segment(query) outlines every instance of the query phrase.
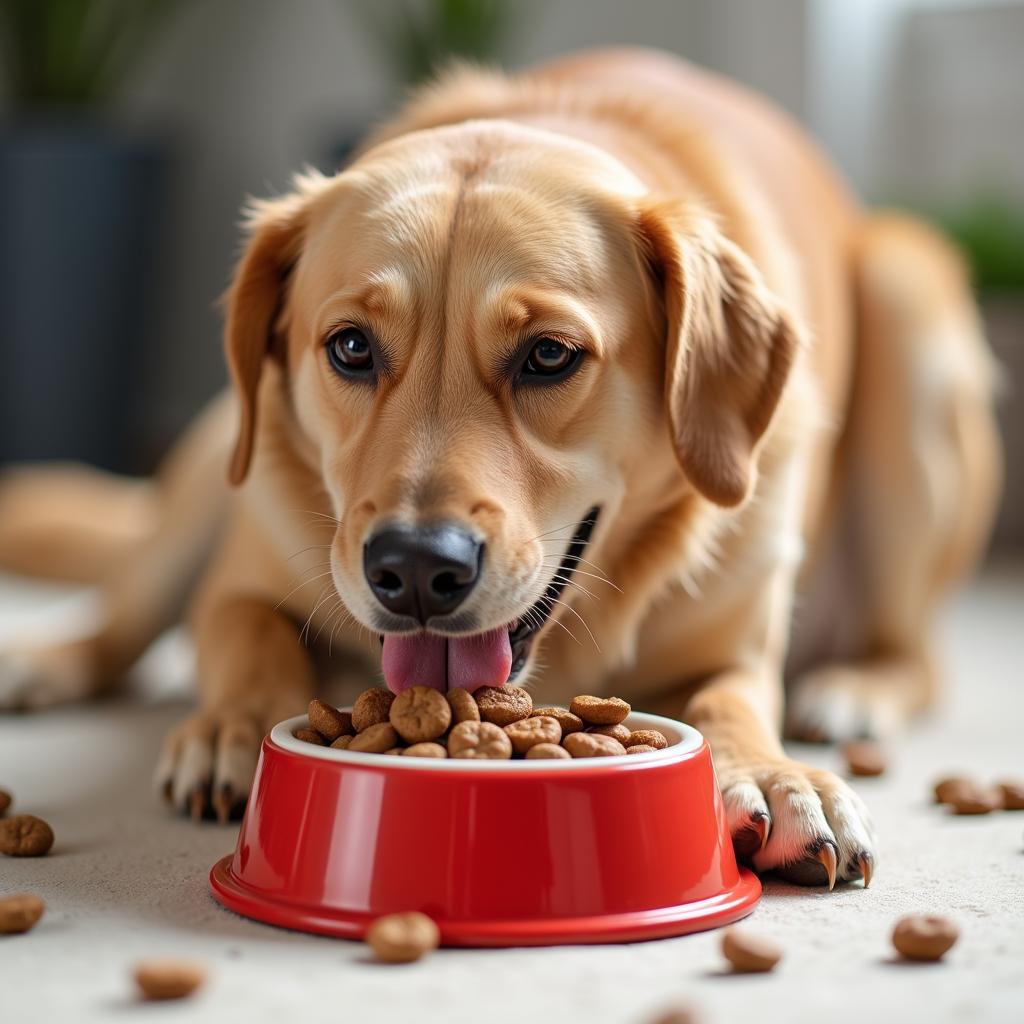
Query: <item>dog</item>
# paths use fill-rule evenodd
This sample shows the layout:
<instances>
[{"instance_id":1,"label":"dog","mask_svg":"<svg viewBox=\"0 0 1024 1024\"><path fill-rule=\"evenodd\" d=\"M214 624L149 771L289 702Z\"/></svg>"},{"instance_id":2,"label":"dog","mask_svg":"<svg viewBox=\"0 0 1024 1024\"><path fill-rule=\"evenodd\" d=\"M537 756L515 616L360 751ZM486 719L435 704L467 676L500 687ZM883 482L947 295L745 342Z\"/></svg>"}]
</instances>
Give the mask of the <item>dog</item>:
<instances>
[{"instance_id":1,"label":"dog","mask_svg":"<svg viewBox=\"0 0 1024 1024\"><path fill-rule=\"evenodd\" d=\"M521 684L553 703L580 692L611 693L693 723L709 740L738 856L808 885L871 877L879 851L865 805L842 779L787 757L780 736L832 741L890 735L934 699L939 674L928 633L937 603L983 550L998 491L1001 465L991 409L993 370L961 260L932 230L902 215L866 213L796 124L767 102L733 83L657 51L615 50L574 54L514 76L461 66L446 72L375 133L337 175L299 175L290 194L250 205L247 245L226 299L225 347L232 387L198 418L150 485L73 471L27 469L9 476L0 495L0 560L24 572L71 575L100 584L106 616L84 635L44 647L10 646L0 653L0 707L37 707L89 697L111 687L186 604L197 653L200 707L169 736L156 777L172 804L198 817L236 814L251 784L261 738L275 722L304 710L326 668L366 681L379 670L390 689Z\"/></svg>"}]
</instances>

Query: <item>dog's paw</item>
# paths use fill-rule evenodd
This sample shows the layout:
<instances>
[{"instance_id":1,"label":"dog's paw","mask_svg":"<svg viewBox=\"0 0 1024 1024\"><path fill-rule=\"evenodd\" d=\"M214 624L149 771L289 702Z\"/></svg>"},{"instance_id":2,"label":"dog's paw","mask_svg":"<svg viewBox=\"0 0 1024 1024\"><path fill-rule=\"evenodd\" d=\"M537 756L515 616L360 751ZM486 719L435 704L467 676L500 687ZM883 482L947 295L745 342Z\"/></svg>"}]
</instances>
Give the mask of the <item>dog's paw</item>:
<instances>
[{"instance_id":1,"label":"dog's paw","mask_svg":"<svg viewBox=\"0 0 1024 1024\"><path fill-rule=\"evenodd\" d=\"M154 776L156 788L174 808L198 821L215 817L222 822L240 817L252 784L262 739L269 726L257 716L236 711L200 710L187 718L168 734Z\"/></svg>"},{"instance_id":2,"label":"dog's paw","mask_svg":"<svg viewBox=\"0 0 1024 1024\"><path fill-rule=\"evenodd\" d=\"M718 771L730 829L739 859L750 861L759 872L774 871L786 879L805 885L827 885L831 889L837 881L850 881L861 877L868 886L877 860L876 840L869 815L859 796L835 774L786 759L753 765L725 766Z\"/></svg>"},{"instance_id":3,"label":"dog's paw","mask_svg":"<svg viewBox=\"0 0 1024 1024\"><path fill-rule=\"evenodd\" d=\"M788 698L786 733L789 738L809 742L841 742L857 739L884 739L899 731L905 723L907 712L906 692L909 684L904 673L891 672L882 667L865 667L854 665L834 664L815 669L795 680Z\"/></svg>"},{"instance_id":4,"label":"dog's paw","mask_svg":"<svg viewBox=\"0 0 1024 1024\"><path fill-rule=\"evenodd\" d=\"M6 647L0 650L0 711L32 711L85 699L96 692L87 657L78 644L64 646L27 648Z\"/></svg>"}]
</instances>

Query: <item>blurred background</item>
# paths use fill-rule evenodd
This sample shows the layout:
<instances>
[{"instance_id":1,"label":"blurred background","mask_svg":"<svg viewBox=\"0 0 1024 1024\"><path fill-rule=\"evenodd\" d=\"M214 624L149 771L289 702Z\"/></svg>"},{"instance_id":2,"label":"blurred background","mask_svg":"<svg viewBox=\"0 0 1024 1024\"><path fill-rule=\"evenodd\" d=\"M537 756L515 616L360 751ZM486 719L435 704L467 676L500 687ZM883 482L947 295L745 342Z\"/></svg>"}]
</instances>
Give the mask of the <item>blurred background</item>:
<instances>
[{"instance_id":1,"label":"blurred background","mask_svg":"<svg viewBox=\"0 0 1024 1024\"><path fill-rule=\"evenodd\" d=\"M245 196L278 193L304 163L331 171L368 126L391 111L406 89L452 52L514 67L571 49L608 44L662 46L746 82L777 100L812 130L866 201L913 207L935 219L959 240L970 258L991 341L1007 375L1001 412L1009 478L995 544L1024 549L1024 412L1015 396L1024 383L1024 1L1011 0L380 0L0 0L0 461L75 457L123 472L148 472L185 424L224 381L217 302L238 251L238 211Z\"/></svg>"}]
</instances>

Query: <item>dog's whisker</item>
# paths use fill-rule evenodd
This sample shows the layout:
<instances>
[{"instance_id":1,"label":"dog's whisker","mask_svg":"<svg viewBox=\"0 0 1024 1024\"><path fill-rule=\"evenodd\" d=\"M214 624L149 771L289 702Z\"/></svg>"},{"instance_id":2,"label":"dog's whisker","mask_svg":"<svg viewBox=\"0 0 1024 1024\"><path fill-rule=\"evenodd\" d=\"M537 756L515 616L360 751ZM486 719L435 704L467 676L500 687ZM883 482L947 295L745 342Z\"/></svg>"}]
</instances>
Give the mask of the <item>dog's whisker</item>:
<instances>
[{"instance_id":1,"label":"dog's whisker","mask_svg":"<svg viewBox=\"0 0 1024 1024\"><path fill-rule=\"evenodd\" d=\"M540 534L530 539L525 543L531 543L538 540L549 537L552 534L562 530L570 529L575 530L579 524L574 521L551 529Z\"/></svg>"},{"instance_id":2,"label":"dog's whisker","mask_svg":"<svg viewBox=\"0 0 1024 1024\"><path fill-rule=\"evenodd\" d=\"M306 586L332 574L333 570L327 568L327 570L298 584L289 591L274 607L275 611L279 610L284 603L293 595ZM314 566L310 571L320 568L320 566Z\"/></svg>"},{"instance_id":3,"label":"dog's whisker","mask_svg":"<svg viewBox=\"0 0 1024 1024\"><path fill-rule=\"evenodd\" d=\"M327 519L339 526L341 525L341 520L329 514L316 510L300 508L290 508L286 510L295 513L302 513L321 518Z\"/></svg>"},{"instance_id":4,"label":"dog's whisker","mask_svg":"<svg viewBox=\"0 0 1024 1024\"><path fill-rule=\"evenodd\" d=\"M590 628L583 617L577 610L567 603L553 598L551 598L552 603L559 605L565 608L579 620L587 632L594 644L598 652L602 650Z\"/></svg>"},{"instance_id":5,"label":"dog's whisker","mask_svg":"<svg viewBox=\"0 0 1024 1024\"><path fill-rule=\"evenodd\" d=\"M311 550L328 550L333 546L330 544L320 544L318 545L310 545L301 549L288 557L285 561L290 561L299 556Z\"/></svg>"},{"instance_id":6,"label":"dog's whisker","mask_svg":"<svg viewBox=\"0 0 1024 1024\"><path fill-rule=\"evenodd\" d=\"M333 595L335 601L335 605L325 617L313 639L313 645L315 646L323 630L337 612L338 606L343 604L335 591Z\"/></svg>"},{"instance_id":7,"label":"dog's whisker","mask_svg":"<svg viewBox=\"0 0 1024 1024\"><path fill-rule=\"evenodd\" d=\"M573 574L579 574L593 578L612 587L620 593L622 593L621 589L607 577L583 570L576 567L570 567ZM540 564L544 569L557 569L561 568L561 563L554 565L542 561Z\"/></svg>"},{"instance_id":8,"label":"dog's whisker","mask_svg":"<svg viewBox=\"0 0 1024 1024\"><path fill-rule=\"evenodd\" d=\"M318 610L322 605L331 595L333 588L329 588L325 585L322 590L320 595L309 614L299 634L300 642L304 642L302 639L304 632L306 635L306 642L308 642L312 621Z\"/></svg>"},{"instance_id":9,"label":"dog's whisker","mask_svg":"<svg viewBox=\"0 0 1024 1024\"><path fill-rule=\"evenodd\" d=\"M584 594L589 598L595 601L601 600L596 596L590 590L568 577L558 573L554 573L552 577L553 581L560 583L567 588L571 588Z\"/></svg>"}]
</instances>

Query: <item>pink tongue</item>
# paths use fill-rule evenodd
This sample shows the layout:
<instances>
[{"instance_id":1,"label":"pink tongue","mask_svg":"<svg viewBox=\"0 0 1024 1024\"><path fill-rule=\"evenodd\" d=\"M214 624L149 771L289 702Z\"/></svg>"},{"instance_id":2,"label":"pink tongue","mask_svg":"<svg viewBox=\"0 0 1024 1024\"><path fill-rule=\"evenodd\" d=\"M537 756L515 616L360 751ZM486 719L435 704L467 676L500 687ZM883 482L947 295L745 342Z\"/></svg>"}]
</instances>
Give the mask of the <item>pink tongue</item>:
<instances>
[{"instance_id":1,"label":"pink tongue","mask_svg":"<svg viewBox=\"0 0 1024 1024\"><path fill-rule=\"evenodd\" d=\"M506 682L511 666L511 650L507 630L503 628L468 637L450 637L426 633L385 636L382 653L382 666L386 684L392 692L399 693L415 685L429 686L442 692L459 687L472 691L481 686L501 686Z\"/></svg>"}]
</instances>

